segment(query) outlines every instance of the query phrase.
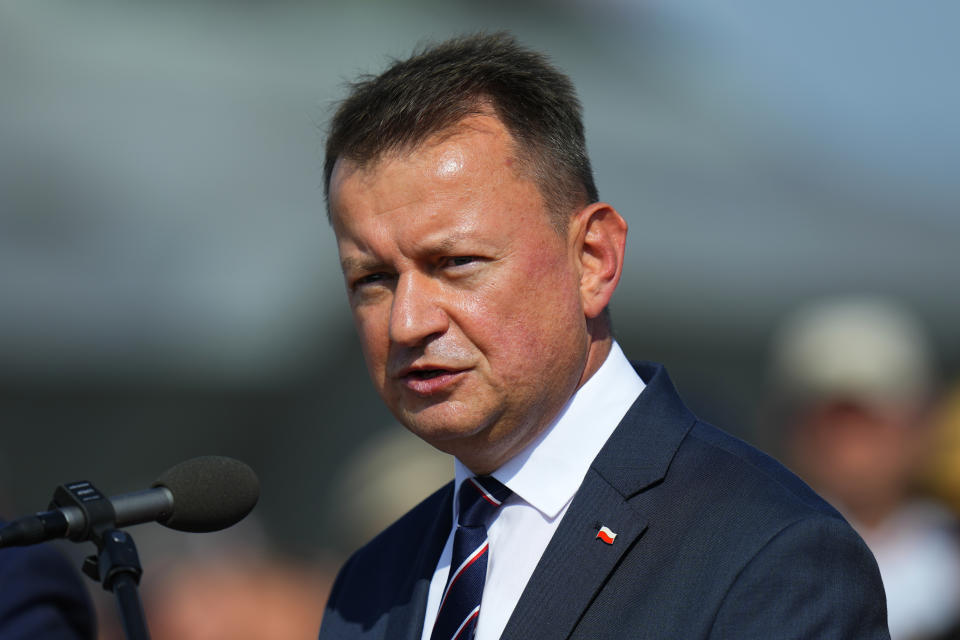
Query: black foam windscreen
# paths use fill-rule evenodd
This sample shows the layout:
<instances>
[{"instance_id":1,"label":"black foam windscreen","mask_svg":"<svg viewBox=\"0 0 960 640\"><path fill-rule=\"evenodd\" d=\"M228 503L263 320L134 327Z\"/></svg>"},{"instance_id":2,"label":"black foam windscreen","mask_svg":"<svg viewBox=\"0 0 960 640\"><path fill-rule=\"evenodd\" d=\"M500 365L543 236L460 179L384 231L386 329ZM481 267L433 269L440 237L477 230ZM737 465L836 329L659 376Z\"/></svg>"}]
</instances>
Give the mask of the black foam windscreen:
<instances>
[{"instance_id":1,"label":"black foam windscreen","mask_svg":"<svg viewBox=\"0 0 960 640\"><path fill-rule=\"evenodd\" d=\"M173 508L169 517L160 523L173 529L190 532L209 532L226 528L242 520L254 507L259 497L259 482L253 470L243 462L223 456L203 456L182 462L162 473L151 486L156 487L166 487L173 495Z\"/></svg>"}]
</instances>

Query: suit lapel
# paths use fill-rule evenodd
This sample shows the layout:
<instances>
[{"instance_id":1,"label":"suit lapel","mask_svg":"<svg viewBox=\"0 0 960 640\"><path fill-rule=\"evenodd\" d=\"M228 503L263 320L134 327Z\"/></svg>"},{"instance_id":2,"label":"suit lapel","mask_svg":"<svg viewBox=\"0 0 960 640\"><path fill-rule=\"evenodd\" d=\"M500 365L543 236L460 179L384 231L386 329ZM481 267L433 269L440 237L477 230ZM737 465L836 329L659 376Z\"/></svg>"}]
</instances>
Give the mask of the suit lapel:
<instances>
[{"instance_id":1,"label":"suit lapel","mask_svg":"<svg viewBox=\"0 0 960 640\"><path fill-rule=\"evenodd\" d=\"M566 638L624 552L630 548L646 527L644 520L635 513L619 494L591 469L534 572L501 637L505 639L544 638ZM596 537L601 526L606 526L617 534L613 544L607 544Z\"/></svg>"},{"instance_id":2,"label":"suit lapel","mask_svg":"<svg viewBox=\"0 0 960 640\"><path fill-rule=\"evenodd\" d=\"M663 368L655 365L634 364L647 385L596 458L529 581L501 637L505 640L519 640L534 637L567 638L625 552L637 544L643 544L642 535L656 514L646 513L632 498L662 481L676 450L696 419L684 406ZM597 538L597 531L604 525L617 534L612 545Z\"/></svg>"},{"instance_id":3,"label":"suit lapel","mask_svg":"<svg viewBox=\"0 0 960 640\"><path fill-rule=\"evenodd\" d=\"M417 556L413 561L407 582L401 587L400 592L409 594L405 600L392 608L384 637L390 640L421 640L424 614L431 580L452 525L452 516L453 482L446 487L446 494L442 500L442 507L426 532L423 540L411 541L410 547L420 550Z\"/></svg>"}]
</instances>

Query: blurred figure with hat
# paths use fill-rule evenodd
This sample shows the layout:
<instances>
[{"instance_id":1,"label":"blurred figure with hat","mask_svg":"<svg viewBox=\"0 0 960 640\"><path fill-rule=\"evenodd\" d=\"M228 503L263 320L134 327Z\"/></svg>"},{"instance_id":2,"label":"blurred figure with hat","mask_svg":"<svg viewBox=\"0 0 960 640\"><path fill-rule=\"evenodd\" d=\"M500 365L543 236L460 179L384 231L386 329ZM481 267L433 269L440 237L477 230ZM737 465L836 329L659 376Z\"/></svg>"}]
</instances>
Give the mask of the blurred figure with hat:
<instances>
[{"instance_id":1,"label":"blurred figure with hat","mask_svg":"<svg viewBox=\"0 0 960 640\"><path fill-rule=\"evenodd\" d=\"M907 640L951 637L960 622L960 546L956 519L945 507L916 493L918 476L929 451L933 369L927 338L916 319L905 309L891 300L873 297L849 297L822 301L797 311L782 326L774 341L772 378L774 383L778 423L787 426L788 458L792 468L841 511L866 541L876 557L887 593L890 634L893 640Z\"/></svg>"}]
</instances>

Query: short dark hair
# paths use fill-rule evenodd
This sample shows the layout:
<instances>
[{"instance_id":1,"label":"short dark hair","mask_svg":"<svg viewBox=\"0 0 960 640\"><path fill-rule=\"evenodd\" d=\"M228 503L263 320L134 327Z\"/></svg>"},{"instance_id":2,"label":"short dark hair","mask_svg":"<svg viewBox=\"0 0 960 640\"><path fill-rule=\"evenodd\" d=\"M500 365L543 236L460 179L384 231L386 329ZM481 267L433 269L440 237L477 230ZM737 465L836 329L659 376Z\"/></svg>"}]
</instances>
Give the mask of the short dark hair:
<instances>
[{"instance_id":1,"label":"short dark hair","mask_svg":"<svg viewBox=\"0 0 960 640\"><path fill-rule=\"evenodd\" d=\"M341 103L331 121L326 146L324 187L327 198L335 162L342 157L362 166L377 161L387 152L413 149L433 135L451 129L467 116L494 112L514 139L521 166L532 175L557 226L564 229L572 212L599 199L586 149L581 106L570 78L554 67L544 55L522 47L510 34L500 33L459 37L420 50L406 60L396 60L378 76L366 75L350 86L350 95Z\"/></svg>"}]
</instances>

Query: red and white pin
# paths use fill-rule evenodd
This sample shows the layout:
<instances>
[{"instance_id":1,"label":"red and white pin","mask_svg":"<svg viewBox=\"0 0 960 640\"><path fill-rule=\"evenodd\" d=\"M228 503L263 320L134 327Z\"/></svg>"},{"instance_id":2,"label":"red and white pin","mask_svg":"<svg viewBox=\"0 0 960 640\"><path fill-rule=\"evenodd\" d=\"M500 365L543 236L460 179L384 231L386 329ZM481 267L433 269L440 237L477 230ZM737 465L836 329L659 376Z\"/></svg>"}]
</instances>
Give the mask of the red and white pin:
<instances>
[{"instance_id":1,"label":"red and white pin","mask_svg":"<svg viewBox=\"0 0 960 640\"><path fill-rule=\"evenodd\" d=\"M618 534L614 532L606 526L601 526L597 534L596 538L601 540L607 544L612 545L614 542Z\"/></svg>"}]
</instances>

